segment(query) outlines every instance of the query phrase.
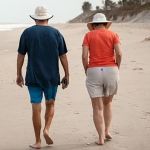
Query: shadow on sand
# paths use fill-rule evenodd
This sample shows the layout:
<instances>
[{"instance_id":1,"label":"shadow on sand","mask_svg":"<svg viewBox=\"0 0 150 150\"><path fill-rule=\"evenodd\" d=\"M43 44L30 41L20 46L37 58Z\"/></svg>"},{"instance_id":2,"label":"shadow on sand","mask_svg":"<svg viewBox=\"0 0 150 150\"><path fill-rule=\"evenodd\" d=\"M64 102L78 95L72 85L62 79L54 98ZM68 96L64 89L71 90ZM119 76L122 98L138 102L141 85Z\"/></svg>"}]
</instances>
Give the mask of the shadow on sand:
<instances>
[{"instance_id":1,"label":"shadow on sand","mask_svg":"<svg viewBox=\"0 0 150 150\"><path fill-rule=\"evenodd\" d=\"M43 150L74 150L86 148L93 146L92 147L97 145L93 144L89 144L91 145L83 144L63 144L65 145L61 145L49 146L44 146L40 149ZM34 150L31 148L27 149L30 150Z\"/></svg>"}]
</instances>

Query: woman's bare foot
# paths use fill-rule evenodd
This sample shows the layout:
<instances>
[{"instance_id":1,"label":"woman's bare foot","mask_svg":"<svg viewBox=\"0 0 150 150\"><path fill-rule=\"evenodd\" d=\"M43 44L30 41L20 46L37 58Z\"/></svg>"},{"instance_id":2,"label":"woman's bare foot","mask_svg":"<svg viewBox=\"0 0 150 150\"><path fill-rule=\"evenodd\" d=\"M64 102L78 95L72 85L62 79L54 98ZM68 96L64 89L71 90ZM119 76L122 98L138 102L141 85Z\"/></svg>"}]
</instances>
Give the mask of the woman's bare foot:
<instances>
[{"instance_id":1,"label":"woman's bare foot","mask_svg":"<svg viewBox=\"0 0 150 150\"><path fill-rule=\"evenodd\" d=\"M32 145L30 145L28 146L34 149L41 149L41 142L39 142Z\"/></svg>"},{"instance_id":2,"label":"woman's bare foot","mask_svg":"<svg viewBox=\"0 0 150 150\"><path fill-rule=\"evenodd\" d=\"M99 141L95 142L97 145L104 145L104 141L106 141L102 138L99 138Z\"/></svg>"},{"instance_id":3,"label":"woman's bare foot","mask_svg":"<svg viewBox=\"0 0 150 150\"><path fill-rule=\"evenodd\" d=\"M43 133L43 135L47 144L49 145L53 144L53 142L51 138L50 138L47 130L44 130Z\"/></svg>"},{"instance_id":4,"label":"woman's bare foot","mask_svg":"<svg viewBox=\"0 0 150 150\"><path fill-rule=\"evenodd\" d=\"M112 138L111 134L110 133L106 133L108 134L105 134L105 138L108 140L111 140Z\"/></svg>"},{"instance_id":5,"label":"woman's bare foot","mask_svg":"<svg viewBox=\"0 0 150 150\"><path fill-rule=\"evenodd\" d=\"M105 144L98 141L94 142L98 145L103 145Z\"/></svg>"}]
</instances>

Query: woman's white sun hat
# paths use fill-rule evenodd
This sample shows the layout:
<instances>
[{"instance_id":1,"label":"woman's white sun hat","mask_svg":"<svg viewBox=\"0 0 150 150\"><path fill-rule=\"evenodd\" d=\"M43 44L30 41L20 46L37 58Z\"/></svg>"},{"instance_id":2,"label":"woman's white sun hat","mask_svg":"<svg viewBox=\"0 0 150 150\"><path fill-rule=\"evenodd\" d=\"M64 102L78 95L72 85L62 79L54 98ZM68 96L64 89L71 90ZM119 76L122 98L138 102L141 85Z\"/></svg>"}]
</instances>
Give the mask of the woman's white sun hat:
<instances>
[{"instance_id":1,"label":"woman's white sun hat","mask_svg":"<svg viewBox=\"0 0 150 150\"><path fill-rule=\"evenodd\" d=\"M105 15L102 13L98 13L94 15L92 22L87 23L87 26L90 31L93 29L92 26L93 23L107 23L106 28L109 28L112 23L112 22L107 20Z\"/></svg>"},{"instance_id":2,"label":"woman's white sun hat","mask_svg":"<svg viewBox=\"0 0 150 150\"><path fill-rule=\"evenodd\" d=\"M48 9L46 9L46 8L42 6L38 6L37 8L36 6L35 13L34 15L30 15L31 18L35 20L45 20L50 19L54 16L52 15L50 15L48 11Z\"/></svg>"}]
</instances>

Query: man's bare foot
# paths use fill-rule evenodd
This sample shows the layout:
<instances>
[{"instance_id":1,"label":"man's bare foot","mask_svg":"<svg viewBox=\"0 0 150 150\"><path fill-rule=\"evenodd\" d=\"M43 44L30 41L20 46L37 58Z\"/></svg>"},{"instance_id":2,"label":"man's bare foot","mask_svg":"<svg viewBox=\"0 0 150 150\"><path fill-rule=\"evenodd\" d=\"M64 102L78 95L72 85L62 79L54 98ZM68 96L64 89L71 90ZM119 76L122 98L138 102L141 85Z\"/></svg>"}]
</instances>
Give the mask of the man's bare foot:
<instances>
[{"instance_id":1,"label":"man's bare foot","mask_svg":"<svg viewBox=\"0 0 150 150\"><path fill-rule=\"evenodd\" d=\"M105 136L107 140L111 140L112 138L111 134L109 133L108 132Z\"/></svg>"},{"instance_id":2,"label":"man's bare foot","mask_svg":"<svg viewBox=\"0 0 150 150\"><path fill-rule=\"evenodd\" d=\"M36 143L32 145L30 145L28 146L34 149L41 149L41 143Z\"/></svg>"},{"instance_id":3,"label":"man's bare foot","mask_svg":"<svg viewBox=\"0 0 150 150\"><path fill-rule=\"evenodd\" d=\"M44 130L43 133L43 135L47 144L49 145L53 144L53 142L51 138L49 136L48 131Z\"/></svg>"}]
</instances>

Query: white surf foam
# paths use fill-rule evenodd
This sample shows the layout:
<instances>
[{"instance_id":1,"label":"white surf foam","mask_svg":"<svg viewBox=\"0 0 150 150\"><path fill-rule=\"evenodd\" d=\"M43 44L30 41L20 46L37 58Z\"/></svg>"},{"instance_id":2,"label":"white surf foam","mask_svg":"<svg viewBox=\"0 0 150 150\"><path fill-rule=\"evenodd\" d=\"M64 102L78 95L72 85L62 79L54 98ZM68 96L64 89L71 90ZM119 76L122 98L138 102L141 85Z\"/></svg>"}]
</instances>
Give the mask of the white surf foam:
<instances>
[{"instance_id":1,"label":"white surf foam","mask_svg":"<svg viewBox=\"0 0 150 150\"><path fill-rule=\"evenodd\" d=\"M32 26L32 24L0 24L0 31L10 31L17 28L20 28Z\"/></svg>"}]
</instances>

